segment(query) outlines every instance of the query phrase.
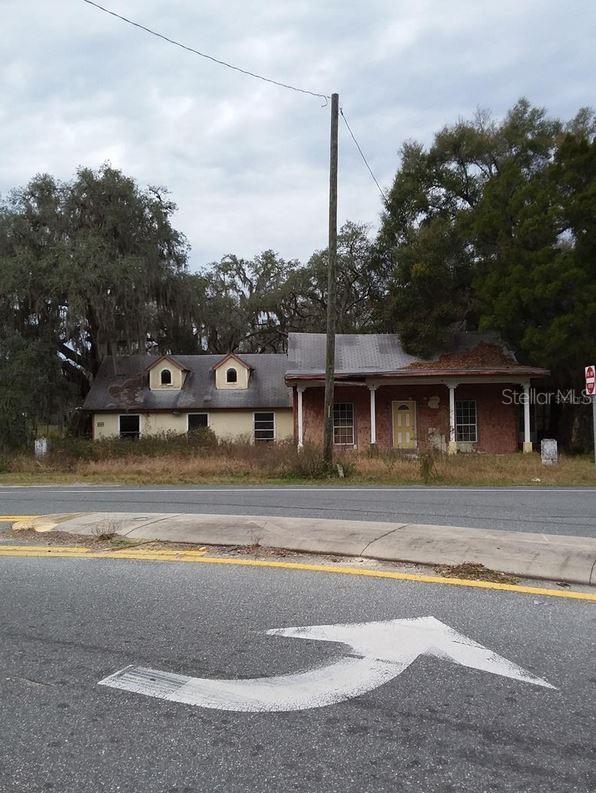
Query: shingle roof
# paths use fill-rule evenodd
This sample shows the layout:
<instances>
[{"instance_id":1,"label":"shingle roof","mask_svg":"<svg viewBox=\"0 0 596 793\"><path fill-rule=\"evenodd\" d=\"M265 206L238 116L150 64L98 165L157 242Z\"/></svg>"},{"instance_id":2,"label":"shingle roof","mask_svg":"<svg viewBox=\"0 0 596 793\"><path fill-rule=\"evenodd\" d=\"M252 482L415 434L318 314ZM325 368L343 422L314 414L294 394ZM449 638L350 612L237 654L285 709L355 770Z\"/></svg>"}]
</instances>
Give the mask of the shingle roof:
<instances>
[{"instance_id":1,"label":"shingle roof","mask_svg":"<svg viewBox=\"0 0 596 793\"><path fill-rule=\"evenodd\" d=\"M149 390L147 367L159 360L159 356L142 355L107 358L102 364L83 405L83 410L96 411L164 410L171 411L230 409L286 408L292 406L291 390L283 383L288 361L285 354L243 354L241 359L253 368L248 389L216 389L213 366L225 358L221 355L180 355L170 356L188 371L182 390Z\"/></svg>"},{"instance_id":2,"label":"shingle roof","mask_svg":"<svg viewBox=\"0 0 596 793\"><path fill-rule=\"evenodd\" d=\"M520 365L511 351L494 334L460 333L455 335L450 349L429 359L413 356L405 351L397 334L336 334L335 365L335 376L340 379L346 377L401 375L412 376L443 373L508 373L538 375L548 374L547 370ZM326 334L290 333L288 340L288 370L285 377L289 380L304 378L320 379L325 370Z\"/></svg>"}]
</instances>

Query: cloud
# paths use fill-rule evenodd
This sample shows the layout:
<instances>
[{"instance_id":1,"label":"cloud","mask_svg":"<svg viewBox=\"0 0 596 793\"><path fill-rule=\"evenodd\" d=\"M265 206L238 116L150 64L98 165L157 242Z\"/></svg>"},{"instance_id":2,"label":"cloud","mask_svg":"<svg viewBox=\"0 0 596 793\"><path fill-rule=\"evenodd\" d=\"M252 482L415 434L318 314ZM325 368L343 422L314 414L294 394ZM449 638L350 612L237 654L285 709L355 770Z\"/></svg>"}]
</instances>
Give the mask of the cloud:
<instances>
[{"instance_id":1,"label":"cloud","mask_svg":"<svg viewBox=\"0 0 596 793\"><path fill-rule=\"evenodd\" d=\"M285 257L306 259L314 249L324 247L327 227L329 112L316 98L285 91L218 66L136 30L78 0L55 0L43 3L3 0L0 131L2 193L43 171L68 179L79 165L97 166L107 159L144 184L168 185L179 208L175 221L192 243L192 263L196 268L231 251L248 257L272 247ZM590 0L579 0L570 6L551 0L485 2L421 0L371 0L367 3L307 0L286 2L162 0L104 0L114 10L196 48L256 72L318 92L338 91L348 118L380 182L388 187L397 166L399 146L412 137L429 143L435 130L483 106L501 115L522 95L567 119L592 98L593 44L596 8ZM376 224L381 209L380 196L344 128L340 140L340 218Z\"/></svg>"}]
</instances>

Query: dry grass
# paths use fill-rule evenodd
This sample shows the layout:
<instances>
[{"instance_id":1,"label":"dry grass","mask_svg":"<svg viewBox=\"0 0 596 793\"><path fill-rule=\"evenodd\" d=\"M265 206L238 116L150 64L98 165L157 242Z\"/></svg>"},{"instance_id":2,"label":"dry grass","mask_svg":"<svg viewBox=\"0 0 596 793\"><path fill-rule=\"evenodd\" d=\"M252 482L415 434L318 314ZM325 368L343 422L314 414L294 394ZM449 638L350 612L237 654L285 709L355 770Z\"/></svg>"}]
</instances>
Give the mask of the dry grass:
<instances>
[{"instance_id":1,"label":"dry grass","mask_svg":"<svg viewBox=\"0 0 596 793\"><path fill-rule=\"evenodd\" d=\"M596 467L589 457L563 457L557 466L542 466L539 455L510 454L506 455L461 454L454 457L438 456L430 467L420 460L391 454L350 454L339 458L347 478L340 480L322 467L318 449L307 449L301 454L292 446L260 447L238 445L217 447L191 454L174 450L157 454L142 454L92 459L65 458L63 454L42 464L25 455L13 457L4 461L4 472L0 474L0 483L26 483L111 482L161 484L320 482L335 482L375 484L420 484L490 486L522 485L535 486L596 486Z\"/></svg>"},{"instance_id":2,"label":"dry grass","mask_svg":"<svg viewBox=\"0 0 596 793\"><path fill-rule=\"evenodd\" d=\"M435 459L435 475L430 483L445 485L578 485L596 486L596 467L589 457L562 457L558 466L543 466L538 454L526 455L520 453L499 455L477 454L462 454L452 457L441 455ZM357 464L357 477L362 481L421 483L420 465L417 461L386 457L373 458L359 457Z\"/></svg>"},{"instance_id":3,"label":"dry grass","mask_svg":"<svg viewBox=\"0 0 596 793\"><path fill-rule=\"evenodd\" d=\"M510 575L499 571L492 570L479 563L465 562L458 565L438 565L434 567L434 571L441 576L449 578L458 578L468 580L480 580L506 584L516 584L520 581L519 577Z\"/></svg>"}]
</instances>

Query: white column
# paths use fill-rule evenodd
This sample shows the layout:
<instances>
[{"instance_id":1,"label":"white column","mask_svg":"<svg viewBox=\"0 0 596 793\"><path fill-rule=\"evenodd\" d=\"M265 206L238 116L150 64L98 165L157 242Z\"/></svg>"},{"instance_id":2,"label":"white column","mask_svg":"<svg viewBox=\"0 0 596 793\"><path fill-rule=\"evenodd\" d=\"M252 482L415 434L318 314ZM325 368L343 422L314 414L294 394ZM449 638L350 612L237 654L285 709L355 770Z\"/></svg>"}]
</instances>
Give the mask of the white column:
<instances>
[{"instance_id":1,"label":"white column","mask_svg":"<svg viewBox=\"0 0 596 793\"><path fill-rule=\"evenodd\" d=\"M449 435L448 454L457 454L456 431L455 395L456 384L448 384L449 394Z\"/></svg>"},{"instance_id":2,"label":"white column","mask_svg":"<svg viewBox=\"0 0 596 793\"><path fill-rule=\"evenodd\" d=\"M304 386L297 386L297 408L298 412L297 419L298 443L298 448L302 448L304 444L303 429L303 398Z\"/></svg>"},{"instance_id":3,"label":"white column","mask_svg":"<svg viewBox=\"0 0 596 793\"><path fill-rule=\"evenodd\" d=\"M531 440L530 415L530 383L528 382L523 384L523 389L524 395L523 399L524 419L524 430L523 453L531 453L533 450L533 446Z\"/></svg>"},{"instance_id":4,"label":"white column","mask_svg":"<svg viewBox=\"0 0 596 793\"><path fill-rule=\"evenodd\" d=\"M370 442L371 446L376 445L376 393L377 385L369 385L370 395Z\"/></svg>"}]
</instances>

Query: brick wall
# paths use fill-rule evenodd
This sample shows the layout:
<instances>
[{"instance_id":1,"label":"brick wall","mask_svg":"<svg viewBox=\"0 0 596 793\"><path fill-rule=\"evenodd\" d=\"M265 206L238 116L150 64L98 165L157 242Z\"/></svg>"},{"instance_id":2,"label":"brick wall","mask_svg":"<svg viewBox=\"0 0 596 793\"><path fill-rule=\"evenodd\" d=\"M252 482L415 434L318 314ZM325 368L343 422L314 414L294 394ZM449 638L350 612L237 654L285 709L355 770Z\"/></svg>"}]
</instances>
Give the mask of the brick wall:
<instances>
[{"instance_id":1,"label":"brick wall","mask_svg":"<svg viewBox=\"0 0 596 793\"><path fill-rule=\"evenodd\" d=\"M388 449L392 447L392 401L415 400L416 408L418 450L430 449L433 439L436 444L449 442L449 423L448 390L444 385L422 385L400 386L379 386L376 393L377 447ZM502 404L501 392L508 384L459 385L456 390L456 399L472 399L476 401L478 429L478 441L474 446L475 451L501 453L517 451L517 428L515 406ZM370 393L368 387L350 386L335 386L335 402L350 402L354 404L356 449L367 450L370 442ZM323 416L324 388L306 388L303 395L303 410L304 438L307 443L321 444L323 437ZM297 407L296 393L294 393L295 416Z\"/></svg>"}]
</instances>

